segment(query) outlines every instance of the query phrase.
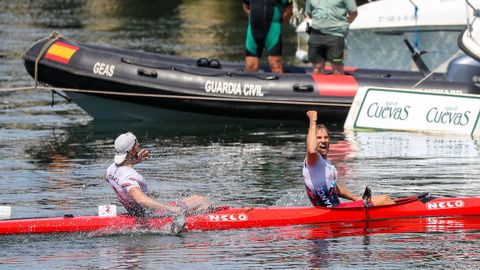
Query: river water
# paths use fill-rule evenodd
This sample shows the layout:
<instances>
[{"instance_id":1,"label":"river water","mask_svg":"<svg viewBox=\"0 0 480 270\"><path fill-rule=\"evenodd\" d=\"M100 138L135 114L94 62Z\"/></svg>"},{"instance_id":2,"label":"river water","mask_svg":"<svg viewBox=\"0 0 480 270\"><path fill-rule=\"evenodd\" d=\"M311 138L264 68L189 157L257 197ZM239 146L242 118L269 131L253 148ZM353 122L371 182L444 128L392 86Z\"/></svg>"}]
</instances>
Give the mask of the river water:
<instances>
[{"instance_id":1,"label":"river water","mask_svg":"<svg viewBox=\"0 0 480 270\"><path fill-rule=\"evenodd\" d=\"M12 217L80 215L96 214L97 205L119 203L102 178L104 170L112 161L112 143L117 135L128 130L133 131L152 154L152 159L137 166L148 181L154 196L163 201L174 200L185 194L198 193L210 197L216 205L249 206L308 205L301 175L301 164L304 157L306 122L232 121L200 123L108 122L94 121L77 106L57 98L52 108L50 93L18 90L0 91L0 161L2 190L0 194L0 205L12 205ZM162 233L135 232L117 235L78 234L62 235L0 236L0 268L76 269L80 268L125 269L374 269L436 268L478 269L480 265L480 219L414 219L387 225L380 223L363 225L337 224L302 227L188 233L177 237ZM33 81L22 66L21 55L33 42L57 30L66 37L84 42L131 49L196 57L214 57L241 62L246 21L238 1L199 0L195 1L113 1L109 0L71 1L24 1L2 0L0 7L0 90L32 85ZM436 196L477 196L480 189L480 146L477 139L465 136L386 132L344 132L341 123L329 123L332 130L331 156L338 168L341 181L357 194L368 184L375 194L387 193L395 197L414 195L427 191ZM369 32L351 33L347 64L358 66L400 69L409 68L408 53L402 43L403 37L412 38L412 34L391 36L379 35ZM456 32L424 34L419 42L427 50L426 63L435 67L456 51ZM292 29L287 27L285 41L286 62L298 64L294 58L296 39Z\"/></svg>"}]
</instances>

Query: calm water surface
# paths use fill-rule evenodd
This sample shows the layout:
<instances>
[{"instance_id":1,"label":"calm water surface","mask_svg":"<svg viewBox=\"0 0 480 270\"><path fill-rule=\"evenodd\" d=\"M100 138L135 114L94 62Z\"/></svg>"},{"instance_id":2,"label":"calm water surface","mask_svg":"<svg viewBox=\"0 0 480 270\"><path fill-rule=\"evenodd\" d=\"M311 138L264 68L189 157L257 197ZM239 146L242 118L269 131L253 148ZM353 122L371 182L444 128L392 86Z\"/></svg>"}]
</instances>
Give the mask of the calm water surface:
<instances>
[{"instance_id":1,"label":"calm water surface","mask_svg":"<svg viewBox=\"0 0 480 270\"><path fill-rule=\"evenodd\" d=\"M112 161L112 142L119 133L132 130L152 153L152 159L137 168L148 180L155 196L164 201L174 200L186 194L197 193L212 197L215 204L236 206L307 205L301 174L301 163L304 158L306 123L237 121L190 124L94 121L79 108L58 98L52 108L50 92L0 91L0 161L2 190L0 194L0 205L13 205L12 217L59 216L68 213L79 215L96 214L97 205L119 202L102 178L104 170ZM25 269L71 269L86 268L119 269L373 269L437 268L475 269L480 267L480 221L476 219L465 220L432 219L400 221L396 224L326 224L313 227L278 228L184 234L178 237L160 233L139 232L116 235L81 234L0 237L0 268ZM0 2L0 90L33 84L21 62L21 53L33 42L57 30L69 38L95 44L196 57L212 57L241 61L243 53L243 42L246 20L237 1L200 0L196 1L94 1L17 1L5 0ZM427 191L438 196L478 196L480 188L479 140L470 137L387 132L343 132L341 123L329 123L333 131L331 158L335 161L343 183L358 194L369 184L375 194L388 193L395 197L407 196ZM408 53L401 43L404 36L382 36L367 32L352 33L348 62L355 66L401 69L409 67ZM425 60L432 65L440 63L456 51L456 32L422 35L434 41L420 40L429 52ZM292 56L297 42L292 30L286 29L285 53ZM294 57L287 56L287 62L296 63Z\"/></svg>"}]
</instances>

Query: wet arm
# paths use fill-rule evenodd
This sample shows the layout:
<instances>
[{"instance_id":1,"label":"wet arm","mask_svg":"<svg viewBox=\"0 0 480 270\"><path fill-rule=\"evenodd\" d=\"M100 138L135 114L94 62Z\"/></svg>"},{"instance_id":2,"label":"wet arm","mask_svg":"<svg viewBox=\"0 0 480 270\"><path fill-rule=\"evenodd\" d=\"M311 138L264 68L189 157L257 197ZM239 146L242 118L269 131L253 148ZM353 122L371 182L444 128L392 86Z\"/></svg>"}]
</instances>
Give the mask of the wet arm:
<instances>
[{"instance_id":1,"label":"wet arm","mask_svg":"<svg viewBox=\"0 0 480 270\"><path fill-rule=\"evenodd\" d=\"M337 183L336 187L337 187L338 196L340 197L354 201L360 200L362 199L361 196L357 196L351 193L343 184Z\"/></svg>"},{"instance_id":2,"label":"wet arm","mask_svg":"<svg viewBox=\"0 0 480 270\"><path fill-rule=\"evenodd\" d=\"M307 149L307 162L309 165L313 165L317 160L317 144L316 131L317 119L317 115L316 111L308 111L307 115L309 119L309 127L307 135L307 143L306 141Z\"/></svg>"},{"instance_id":3,"label":"wet arm","mask_svg":"<svg viewBox=\"0 0 480 270\"><path fill-rule=\"evenodd\" d=\"M356 11L351 11L353 12L348 12L348 15L347 20L350 25L356 18L358 16L358 12Z\"/></svg>"},{"instance_id":4,"label":"wet arm","mask_svg":"<svg viewBox=\"0 0 480 270\"><path fill-rule=\"evenodd\" d=\"M173 212L179 212L180 208L178 207L170 206L162 204L158 202L152 198L146 195L141 189L137 187L134 187L130 189L128 193L130 197L132 197L134 201L144 207L151 209L161 210L165 210Z\"/></svg>"}]
</instances>

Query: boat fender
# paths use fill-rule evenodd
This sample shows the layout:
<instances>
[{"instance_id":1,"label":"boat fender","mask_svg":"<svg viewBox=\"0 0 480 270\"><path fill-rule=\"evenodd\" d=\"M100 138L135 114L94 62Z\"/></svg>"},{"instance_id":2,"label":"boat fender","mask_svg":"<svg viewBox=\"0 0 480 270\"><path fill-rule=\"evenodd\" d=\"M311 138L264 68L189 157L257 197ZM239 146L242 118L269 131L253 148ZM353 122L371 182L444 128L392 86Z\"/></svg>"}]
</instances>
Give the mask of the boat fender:
<instances>
[{"instance_id":1,"label":"boat fender","mask_svg":"<svg viewBox=\"0 0 480 270\"><path fill-rule=\"evenodd\" d=\"M158 76L157 72L153 70L150 70L139 68L137 72L139 74L137 75L143 76L155 78Z\"/></svg>"},{"instance_id":2,"label":"boat fender","mask_svg":"<svg viewBox=\"0 0 480 270\"><path fill-rule=\"evenodd\" d=\"M309 84L294 84L293 86L293 90L296 92L313 92L314 90L314 89L313 85Z\"/></svg>"},{"instance_id":3,"label":"boat fender","mask_svg":"<svg viewBox=\"0 0 480 270\"><path fill-rule=\"evenodd\" d=\"M308 63L308 54L305 50L297 49L295 53L296 58L303 62L304 63Z\"/></svg>"}]
</instances>

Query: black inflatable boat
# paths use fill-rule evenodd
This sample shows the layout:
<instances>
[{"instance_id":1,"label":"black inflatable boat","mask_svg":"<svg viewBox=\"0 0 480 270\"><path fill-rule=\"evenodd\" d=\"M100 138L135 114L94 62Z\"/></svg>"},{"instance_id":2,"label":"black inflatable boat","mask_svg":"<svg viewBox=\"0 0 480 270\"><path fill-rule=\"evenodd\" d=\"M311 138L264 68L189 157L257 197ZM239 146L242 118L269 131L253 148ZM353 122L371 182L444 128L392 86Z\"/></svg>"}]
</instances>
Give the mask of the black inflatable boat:
<instances>
[{"instance_id":1,"label":"black inflatable boat","mask_svg":"<svg viewBox=\"0 0 480 270\"><path fill-rule=\"evenodd\" d=\"M305 119L305 112L309 109L316 109L321 117L333 121L344 121L357 89L364 87L412 88L427 91L478 94L480 90L472 82L470 74L479 73L478 62L466 56L451 62L446 74L436 73L424 79L425 75L419 72L346 68L347 74L342 76L310 74L311 69L297 66L285 66L285 73L279 75L271 73L265 68L255 73L245 73L243 63L224 62L214 59L193 59L175 56L148 53L84 44L57 36L53 36L34 43L23 55L24 64L30 75L40 82L53 87L64 88L69 96L81 107L96 119L159 119L181 116L194 117L198 114L226 117L284 119Z\"/></svg>"}]
</instances>

